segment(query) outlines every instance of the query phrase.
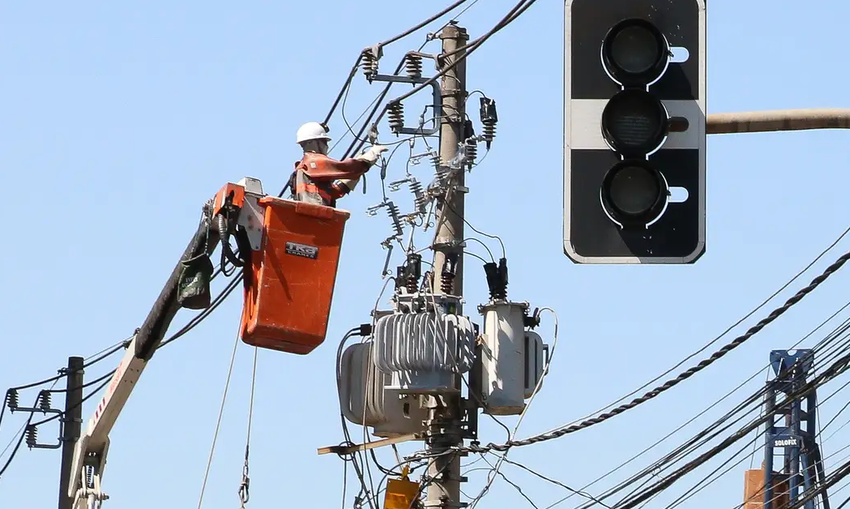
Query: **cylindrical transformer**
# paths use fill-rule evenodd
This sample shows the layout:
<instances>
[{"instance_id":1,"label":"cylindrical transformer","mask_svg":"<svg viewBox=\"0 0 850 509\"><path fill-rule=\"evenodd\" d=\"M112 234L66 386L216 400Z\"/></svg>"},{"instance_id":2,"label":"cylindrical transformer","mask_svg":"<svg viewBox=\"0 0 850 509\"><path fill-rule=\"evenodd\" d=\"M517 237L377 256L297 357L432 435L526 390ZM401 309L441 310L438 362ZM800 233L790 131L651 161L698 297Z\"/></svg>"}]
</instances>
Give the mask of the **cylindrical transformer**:
<instances>
[{"instance_id":1,"label":"cylindrical transformer","mask_svg":"<svg viewBox=\"0 0 850 509\"><path fill-rule=\"evenodd\" d=\"M484 407L483 412L492 415L518 415L523 411L525 403L525 342L524 319L528 304L502 301L495 301L479 307L479 311L484 317L484 332L481 353L481 393Z\"/></svg>"}]
</instances>

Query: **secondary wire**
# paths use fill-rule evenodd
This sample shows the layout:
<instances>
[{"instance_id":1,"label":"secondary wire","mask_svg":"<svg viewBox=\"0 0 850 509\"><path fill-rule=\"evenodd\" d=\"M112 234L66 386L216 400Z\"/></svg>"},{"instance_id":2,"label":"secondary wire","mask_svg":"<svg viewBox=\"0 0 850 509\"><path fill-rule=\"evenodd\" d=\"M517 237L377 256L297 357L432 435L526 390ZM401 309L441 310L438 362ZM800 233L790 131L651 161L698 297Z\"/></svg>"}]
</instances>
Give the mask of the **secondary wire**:
<instances>
[{"instance_id":1,"label":"secondary wire","mask_svg":"<svg viewBox=\"0 0 850 509\"><path fill-rule=\"evenodd\" d=\"M613 407L619 403L626 400L655 383L676 370L688 361L703 352L723 338L736 327L751 317L758 311L764 307L777 296L803 275L837 245L850 231L850 227L848 227L828 246L805 267L799 271L781 287L774 292L757 306L730 326L717 336L697 350L693 352L673 366L636 389L603 407L585 416L568 424L573 424L589 418L608 409Z\"/></svg>"},{"instance_id":2,"label":"secondary wire","mask_svg":"<svg viewBox=\"0 0 850 509\"><path fill-rule=\"evenodd\" d=\"M618 509L630 509L655 494L669 487L679 479L718 454L754 430L772 416L763 416L753 421L724 440L719 444L656 483L650 488L622 504L618 504ZM786 401L790 401L803 395L845 372L850 366L850 355L844 355L827 368L824 372L815 377L810 381L804 384L797 390L789 393Z\"/></svg>"},{"instance_id":3,"label":"secondary wire","mask_svg":"<svg viewBox=\"0 0 850 509\"><path fill-rule=\"evenodd\" d=\"M366 141L361 139L363 134L372 121L381 103L386 97L393 83L389 82L384 87L384 88L373 103L375 103L367 118L362 125L359 132L355 136L355 138L342 157L344 159L354 152L358 141ZM402 57L393 74L398 75L404 67L405 57ZM460 12L454 19L458 18L479 1L475 0ZM431 39L426 37L426 41L421 44L417 51L420 52ZM439 29L438 32L450 24L452 19Z\"/></svg>"},{"instance_id":4,"label":"secondary wire","mask_svg":"<svg viewBox=\"0 0 850 509\"><path fill-rule=\"evenodd\" d=\"M22 432L18 441L12 452L2 468L0 468L0 479L3 475L9 467L16 456L23 442L26 432ZM25 430L29 426L35 412L31 412L29 417L27 421L24 426ZM37 399L33 406L35 407L39 401Z\"/></svg>"},{"instance_id":5,"label":"secondary wire","mask_svg":"<svg viewBox=\"0 0 850 509\"><path fill-rule=\"evenodd\" d=\"M241 269L240 274L230 282L226 288L215 298L209 307L194 317L180 330L158 346L157 350L174 341L185 334L196 326L217 308L232 292L241 280ZM104 382L87 396L83 397L81 401L68 409L35 423L35 427L41 425L64 416L66 411L75 409L103 389L109 382L108 378L114 375L116 368L102 377L81 385L82 389L100 382ZM12 389L23 389L35 387L44 383L34 383ZM2 424L3 416L7 406L5 403L0 409L0 424ZM62 374L45 382L55 382L68 374ZM92 365L108 356L104 355L87 365ZM51 389L50 392L67 392L67 389ZM128 345L128 341L122 341L120 346L124 348ZM109 356L117 351L116 347L111 347ZM8 393L4 403L8 402Z\"/></svg>"},{"instance_id":6,"label":"secondary wire","mask_svg":"<svg viewBox=\"0 0 850 509\"><path fill-rule=\"evenodd\" d=\"M197 509L201 508L207 482L221 423L234 364L239 343L240 335L237 333L232 352L230 362L227 373L218 416L215 428L212 442L199 497Z\"/></svg>"},{"instance_id":7,"label":"secondary wire","mask_svg":"<svg viewBox=\"0 0 850 509\"><path fill-rule=\"evenodd\" d=\"M579 423L517 441L513 441L502 444L491 443L483 447L477 446L461 449L470 452L485 452L490 449L503 451L512 447L529 445L557 438L589 427L598 424L651 400L706 368L745 342L779 317L813 291L843 266L850 257L850 251L841 256L820 275L813 279L808 286L804 287L791 297L781 306L775 309L771 313L745 332L707 358L638 398L611 410L605 413Z\"/></svg>"},{"instance_id":8,"label":"secondary wire","mask_svg":"<svg viewBox=\"0 0 850 509\"><path fill-rule=\"evenodd\" d=\"M397 35L390 38L378 44L378 47L382 47L388 45L412 34L464 3L469 0L458 0L446 8L414 26Z\"/></svg>"},{"instance_id":9,"label":"secondary wire","mask_svg":"<svg viewBox=\"0 0 850 509\"><path fill-rule=\"evenodd\" d=\"M378 44L376 50L393 43L417 31L469 0L458 0L436 14L417 24L401 33L390 38ZM354 76L355 76L362 60L363 52L360 52L348 76L323 122L326 127L343 96L349 88Z\"/></svg>"},{"instance_id":10,"label":"secondary wire","mask_svg":"<svg viewBox=\"0 0 850 509\"><path fill-rule=\"evenodd\" d=\"M540 473L521 463L508 459L502 455L506 463L513 465L522 469L541 479L563 488L575 495L581 496L591 501L599 504L610 509L612 507L583 490L585 489L576 490L562 482L548 477ZM496 454L491 452L490 454Z\"/></svg>"},{"instance_id":11,"label":"secondary wire","mask_svg":"<svg viewBox=\"0 0 850 509\"><path fill-rule=\"evenodd\" d=\"M719 475L701 487L697 488L697 486L708 479L708 475L699 483L693 487L671 504L667 506L667 509L672 509L680 505L710 485L747 459L745 457L732 465ZM817 412L824 403L847 387L850 382L847 382L839 388L834 391L824 399L819 401L814 409L807 409L807 411L813 411ZM748 448L750 443L756 444L765 433L761 432L756 435L751 442L744 446ZM740 451L724 462L724 464L730 461L742 451ZM764 449L765 446L763 442L757 449ZM817 464L808 466L813 469ZM820 432L812 438L816 439ZM819 463L823 463L824 457Z\"/></svg>"},{"instance_id":12,"label":"secondary wire","mask_svg":"<svg viewBox=\"0 0 850 509\"><path fill-rule=\"evenodd\" d=\"M559 336L559 323L557 314L552 308L546 307L542 307L539 312L547 311L552 315L554 323L553 342L549 356L547 361L543 367L541 376L534 388L528 402L524 407L519 416L518 420L509 436L509 441L514 439L522 422L527 414L535 397L538 394L544 380L548 374L550 369L557 345ZM491 475L488 475L488 479L486 484L479 494L469 505L470 509L474 509L487 493L494 480L496 475L500 473L500 469L507 456L510 451L505 451L499 458L495 466L492 467ZM502 474L503 479L510 483L504 475ZM484 461L489 464L486 459Z\"/></svg>"},{"instance_id":13,"label":"secondary wire","mask_svg":"<svg viewBox=\"0 0 850 509\"><path fill-rule=\"evenodd\" d=\"M375 123L379 122L392 104L399 103L429 86L437 80L456 67L460 62L464 60L483 44L490 37L508 25L516 19L537 1L535 0L521 0L501 21L473 43L462 47L465 51L448 65L426 81L387 103L379 114ZM361 141L360 146L355 149L356 141L350 148L350 150L354 149L355 154L363 146L365 140ZM389 90L389 83L382 94L381 102ZM396 71L396 75L400 71L403 64L403 59ZM372 113L367 121L368 124L373 116ZM365 130L366 122L360 132ZM373 111L378 111L376 107Z\"/></svg>"},{"instance_id":14,"label":"secondary wire","mask_svg":"<svg viewBox=\"0 0 850 509\"><path fill-rule=\"evenodd\" d=\"M187 332L210 314L220 303L223 298L230 294L235 286L241 279L241 270L240 274L232 281L227 289L214 299L213 304L208 308L194 317L192 321L177 334L159 345L161 347ZM96 357L94 360L84 362L83 368L87 368L96 364L128 346L133 337L131 336L86 358L89 359ZM13 387L7 390L7 399L9 391L18 391L33 388L48 383L55 382L71 374L67 368L62 368L58 375L33 383ZM51 389L51 392L59 393L68 391L66 389ZM220 268L212 275L211 280L215 278L221 270ZM0 412L0 423L2 423L4 405Z\"/></svg>"},{"instance_id":15,"label":"secondary wire","mask_svg":"<svg viewBox=\"0 0 850 509\"><path fill-rule=\"evenodd\" d=\"M717 437L722 435L737 422L761 407L757 406L721 429L717 429L718 426L751 404L760 401L768 386L764 386L722 417L672 452L644 469L619 485L609 490L599 497L604 499L609 497L639 480L639 479L660 469L657 473L666 469L667 467L661 468L666 464L672 465L673 461L688 454ZM833 348L830 344L838 340L839 335L847 331L848 326L847 321L830 333L812 349L811 356L825 348ZM832 358L840 351L841 343L830 352L826 352L826 358ZM553 507L571 497L566 497L548 507ZM709 434L712 434L697 444L699 440ZM824 324L820 324L815 330L819 329ZM845 336L844 345L848 344ZM811 331L804 339L812 334Z\"/></svg>"},{"instance_id":16,"label":"secondary wire","mask_svg":"<svg viewBox=\"0 0 850 509\"><path fill-rule=\"evenodd\" d=\"M707 480L712 475L722 468L722 466L733 460L739 454L749 447L750 444L757 444L758 440L765 434L765 430L756 434L756 436L739 451L733 455L710 474L706 476L696 485L692 487L667 507L667 509L671 509L680 505L722 477L727 473L747 459L746 456L727 468L721 473L700 487L700 485ZM824 399L818 402L816 408L809 411L818 411L820 406L847 387L848 383L846 383L834 391ZM756 448L759 449L764 449L764 442ZM783 401L779 406L781 406L787 402ZM814 438L818 438L816 434ZM821 462L825 459L824 457Z\"/></svg>"},{"instance_id":17,"label":"secondary wire","mask_svg":"<svg viewBox=\"0 0 850 509\"><path fill-rule=\"evenodd\" d=\"M668 439L694 421L742 388L761 373L770 370L770 364L768 363L722 397L671 432L640 452L611 470L580 488L584 490L606 478L646 453ZM789 349L793 349L810 337L833 319L850 305L849 301L805 335L793 345ZM826 340L836 337L837 332L849 322L845 321L844 325L839 326L826 336ZM572 494L550 505L547 509L549 509L563 502L572 497ZM825 341L820 341L816 347L820 347ZM761 393L766 388L763 385ZM655 468L654 465L648 468Z\"/></svg>"}]
</instances>

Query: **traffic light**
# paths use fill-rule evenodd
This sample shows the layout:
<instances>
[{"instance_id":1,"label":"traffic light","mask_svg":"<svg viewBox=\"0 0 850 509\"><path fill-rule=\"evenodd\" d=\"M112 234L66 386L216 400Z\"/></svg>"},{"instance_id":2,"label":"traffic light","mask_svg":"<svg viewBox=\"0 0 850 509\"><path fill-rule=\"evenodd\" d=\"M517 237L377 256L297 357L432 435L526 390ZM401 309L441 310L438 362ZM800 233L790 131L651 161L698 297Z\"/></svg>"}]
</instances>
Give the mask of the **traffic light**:
<instances>
[{"instance_id":1,"label":"traffic light","mask_svg":"<svg viewBox=\"0 0 850 509\"><path fill-rule=\"evenodd\" d=\"M564 251L575 263L650 263L679 264L695 262L705 251L706 113L706 13L705 0L566 0L565 32L564 199Z\"/></svg>"}]
</instances>

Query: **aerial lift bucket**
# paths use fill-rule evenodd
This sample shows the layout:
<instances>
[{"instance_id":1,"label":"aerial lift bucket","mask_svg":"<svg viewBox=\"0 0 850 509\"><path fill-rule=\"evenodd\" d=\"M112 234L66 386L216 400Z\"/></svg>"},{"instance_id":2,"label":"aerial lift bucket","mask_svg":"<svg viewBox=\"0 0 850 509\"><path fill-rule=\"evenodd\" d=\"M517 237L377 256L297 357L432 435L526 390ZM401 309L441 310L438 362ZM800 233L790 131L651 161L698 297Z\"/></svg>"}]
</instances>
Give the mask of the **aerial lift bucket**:
<instances>
[{"instance_id":1,"label":"aerial lift bucket","mask_svg":"<svg viewBox=\"0 0 850 509\"><path fill-rule=\"evenodd\" d=\"M264 210L263 240L261 250L252 252L250 267L246 267L244 275L244 303L241 326L243 343L257 347L304 355L321 345L325 339L337 272L345 224L350 216L349 212L331 207L265 196L258 202Z\"/></svg>"}]
</instances>

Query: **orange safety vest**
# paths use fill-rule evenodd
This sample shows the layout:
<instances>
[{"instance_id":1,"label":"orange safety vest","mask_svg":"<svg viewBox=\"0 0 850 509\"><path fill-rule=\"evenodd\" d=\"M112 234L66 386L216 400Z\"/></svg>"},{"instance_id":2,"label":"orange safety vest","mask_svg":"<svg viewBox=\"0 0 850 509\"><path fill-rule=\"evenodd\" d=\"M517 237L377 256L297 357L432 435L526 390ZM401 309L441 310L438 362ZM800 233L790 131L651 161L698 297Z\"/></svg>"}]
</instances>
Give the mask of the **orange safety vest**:
<instances>
[{"instance_id":1,"label":"orange safety vest","mask_svg":"<svg viewBox=\"0 0 850 509\"><path fill-rule=\"evenodd\" d=\"M322 154L307 152L301 160L295 163L295 170L290 180L294 200L334 207L337 199L343 197L351 191L345 184L335 181L341 179L355 179L361 176L371 167L367 162L354 159L347 159L340 162Z\"/></svg>"}]
</instances>

